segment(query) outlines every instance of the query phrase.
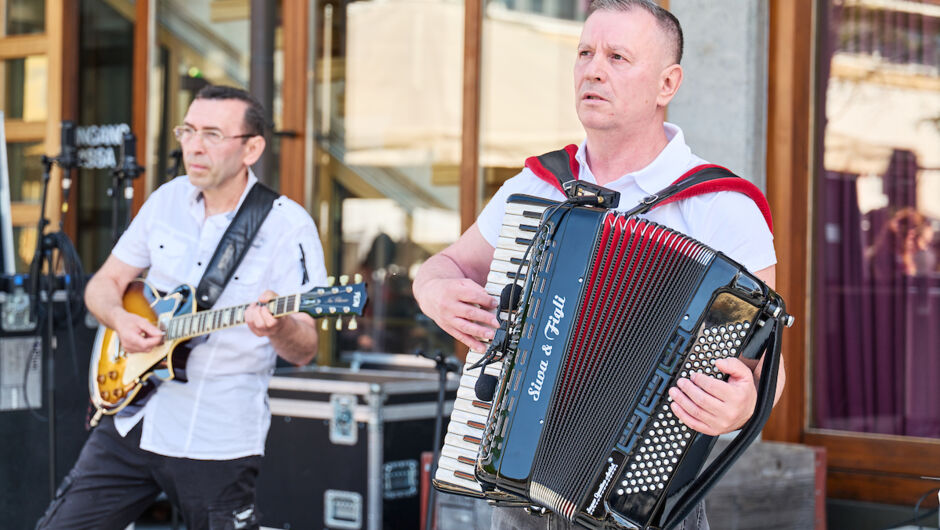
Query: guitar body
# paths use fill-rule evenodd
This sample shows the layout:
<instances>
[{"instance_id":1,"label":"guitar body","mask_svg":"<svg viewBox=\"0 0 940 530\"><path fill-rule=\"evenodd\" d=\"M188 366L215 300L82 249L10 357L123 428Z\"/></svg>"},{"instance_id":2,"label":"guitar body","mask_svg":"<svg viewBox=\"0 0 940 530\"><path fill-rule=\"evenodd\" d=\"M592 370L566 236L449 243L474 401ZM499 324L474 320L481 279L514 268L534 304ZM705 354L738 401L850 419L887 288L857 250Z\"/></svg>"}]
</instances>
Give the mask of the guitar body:
<instances>
[{"instance_id":1,"label":"guitar body","mask_svg":"<svg viewBox=\"0 0 940 530\"><path fill-rule=\"evenodd\" d=\"M174 351L183 341L167 341L148 352L128 354L122 349L117 332L102 326L98 330L91 358L89 389L93 403L101 413L111 415L121 410L136 398L157 370L166 370L158 377L163 380L183 378L186 354L174 357ZM137 279L130 284L123 298L123 307L128 311L146 319L158 327L173 317L196 312L196 308L193 302L193 288L187 285L181 285L164 297L143 279Z\"/></svg>"}]
</instances>

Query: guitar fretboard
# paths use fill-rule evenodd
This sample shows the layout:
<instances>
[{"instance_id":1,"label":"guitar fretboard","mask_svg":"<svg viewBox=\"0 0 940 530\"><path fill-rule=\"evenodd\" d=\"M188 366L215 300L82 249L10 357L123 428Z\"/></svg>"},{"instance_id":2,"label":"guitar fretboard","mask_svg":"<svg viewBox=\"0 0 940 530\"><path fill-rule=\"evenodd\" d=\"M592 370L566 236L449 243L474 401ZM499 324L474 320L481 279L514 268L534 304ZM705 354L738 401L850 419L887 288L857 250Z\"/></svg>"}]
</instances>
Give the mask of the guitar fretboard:
<instances>
[{"instance_id":1,"label":"guitar fretboard","mask_svg":"<svg viewBox=\"0 0 940 530\"><path fill-rule=\"evenodd\" d=\"M203 311L192 314L174 317L168 322L166 332L166 340L172 340L189 338L210 333L219 330L243 324L245 320L245 312L252 303L219 309ZM278 317L299 311L300 294L295 294L273 299L265 304L274 317Z\"/></svg>"}]
</instances>

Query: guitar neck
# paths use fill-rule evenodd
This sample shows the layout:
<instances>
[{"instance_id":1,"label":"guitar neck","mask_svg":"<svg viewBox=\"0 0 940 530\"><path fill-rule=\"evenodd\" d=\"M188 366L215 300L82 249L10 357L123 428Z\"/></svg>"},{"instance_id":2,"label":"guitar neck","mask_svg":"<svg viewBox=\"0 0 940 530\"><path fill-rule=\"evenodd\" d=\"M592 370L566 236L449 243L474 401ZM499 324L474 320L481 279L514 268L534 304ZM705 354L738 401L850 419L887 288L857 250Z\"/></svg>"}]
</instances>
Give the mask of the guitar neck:
<instances>
[{"instance_id":1,"label":"guitar neck","mask_svg":"<svg viewBox=\"0 0 940 530\"><path fill-rule=\"evenodd\" d=\"M225 308L203 311L191 314L174 317L168 323L166 331L166 340L172 340L187 339L243 324L245 320L245 312L251 304L244 304ZM296 294L275 298L265 304L274 317L278 317L297 312L300 304L301 294Z\"/></svg>"}]
</instances>

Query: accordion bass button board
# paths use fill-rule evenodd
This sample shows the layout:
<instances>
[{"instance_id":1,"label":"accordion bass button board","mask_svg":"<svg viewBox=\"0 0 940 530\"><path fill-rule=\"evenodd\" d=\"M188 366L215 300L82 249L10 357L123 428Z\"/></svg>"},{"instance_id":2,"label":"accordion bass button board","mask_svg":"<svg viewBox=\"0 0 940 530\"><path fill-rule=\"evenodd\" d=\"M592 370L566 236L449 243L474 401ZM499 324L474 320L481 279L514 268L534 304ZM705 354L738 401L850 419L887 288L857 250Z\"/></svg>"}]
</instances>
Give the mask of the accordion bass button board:
<instances>
[{"instance_id":1,"label":"accordion bass button board","mask_svg":"<svg viewBox=\"0 0 940 530\"><path fill-rule=\"evenodd\" d=\"M680 233L648 221L606 210L570 206L515 195L510 199L487 289L495 297L511 281L523 286L520 306L512 316L508 346L485 371L499 377L493 403L477 402L472 388L481 371L468 369L484 355L472 351L467 360L456 405L434 485L445 491L543 507L589 528L660 526L677 504L682 506L715 440L689 429L671 413L668 391L678 378L697 372L724 379L714 362L724 357L758 357L766 348L770 334L757 329L774 330L783 303L773 291L731 259ZM532 220L542 212L541 224Z\"/></svg>"}]
</instances>

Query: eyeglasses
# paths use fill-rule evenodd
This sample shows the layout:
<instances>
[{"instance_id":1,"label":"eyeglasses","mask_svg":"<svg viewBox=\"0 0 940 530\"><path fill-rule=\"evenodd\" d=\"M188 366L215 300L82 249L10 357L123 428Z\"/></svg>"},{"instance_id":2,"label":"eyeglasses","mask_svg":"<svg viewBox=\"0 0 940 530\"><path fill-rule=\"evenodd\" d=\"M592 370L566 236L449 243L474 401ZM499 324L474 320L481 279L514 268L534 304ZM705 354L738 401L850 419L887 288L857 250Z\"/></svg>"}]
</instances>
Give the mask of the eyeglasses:
<instances>
[{"instance_id":1,"label":"eyeglasses","mask_svg":"<svg viewBox=\"0 0 940 530\"><path fill-rule=\"evenodd\" d=\"M173 132L177 140L182 143L192 138L194 134L200 137L204 144L213 145L218 145L225 140L232 139L247 138L257 136L256 134L246 134L229 136L223 135L220 130L213 129L195 130L194 128L184 125L174 127Z\"/></svg>"}]
</instances>

